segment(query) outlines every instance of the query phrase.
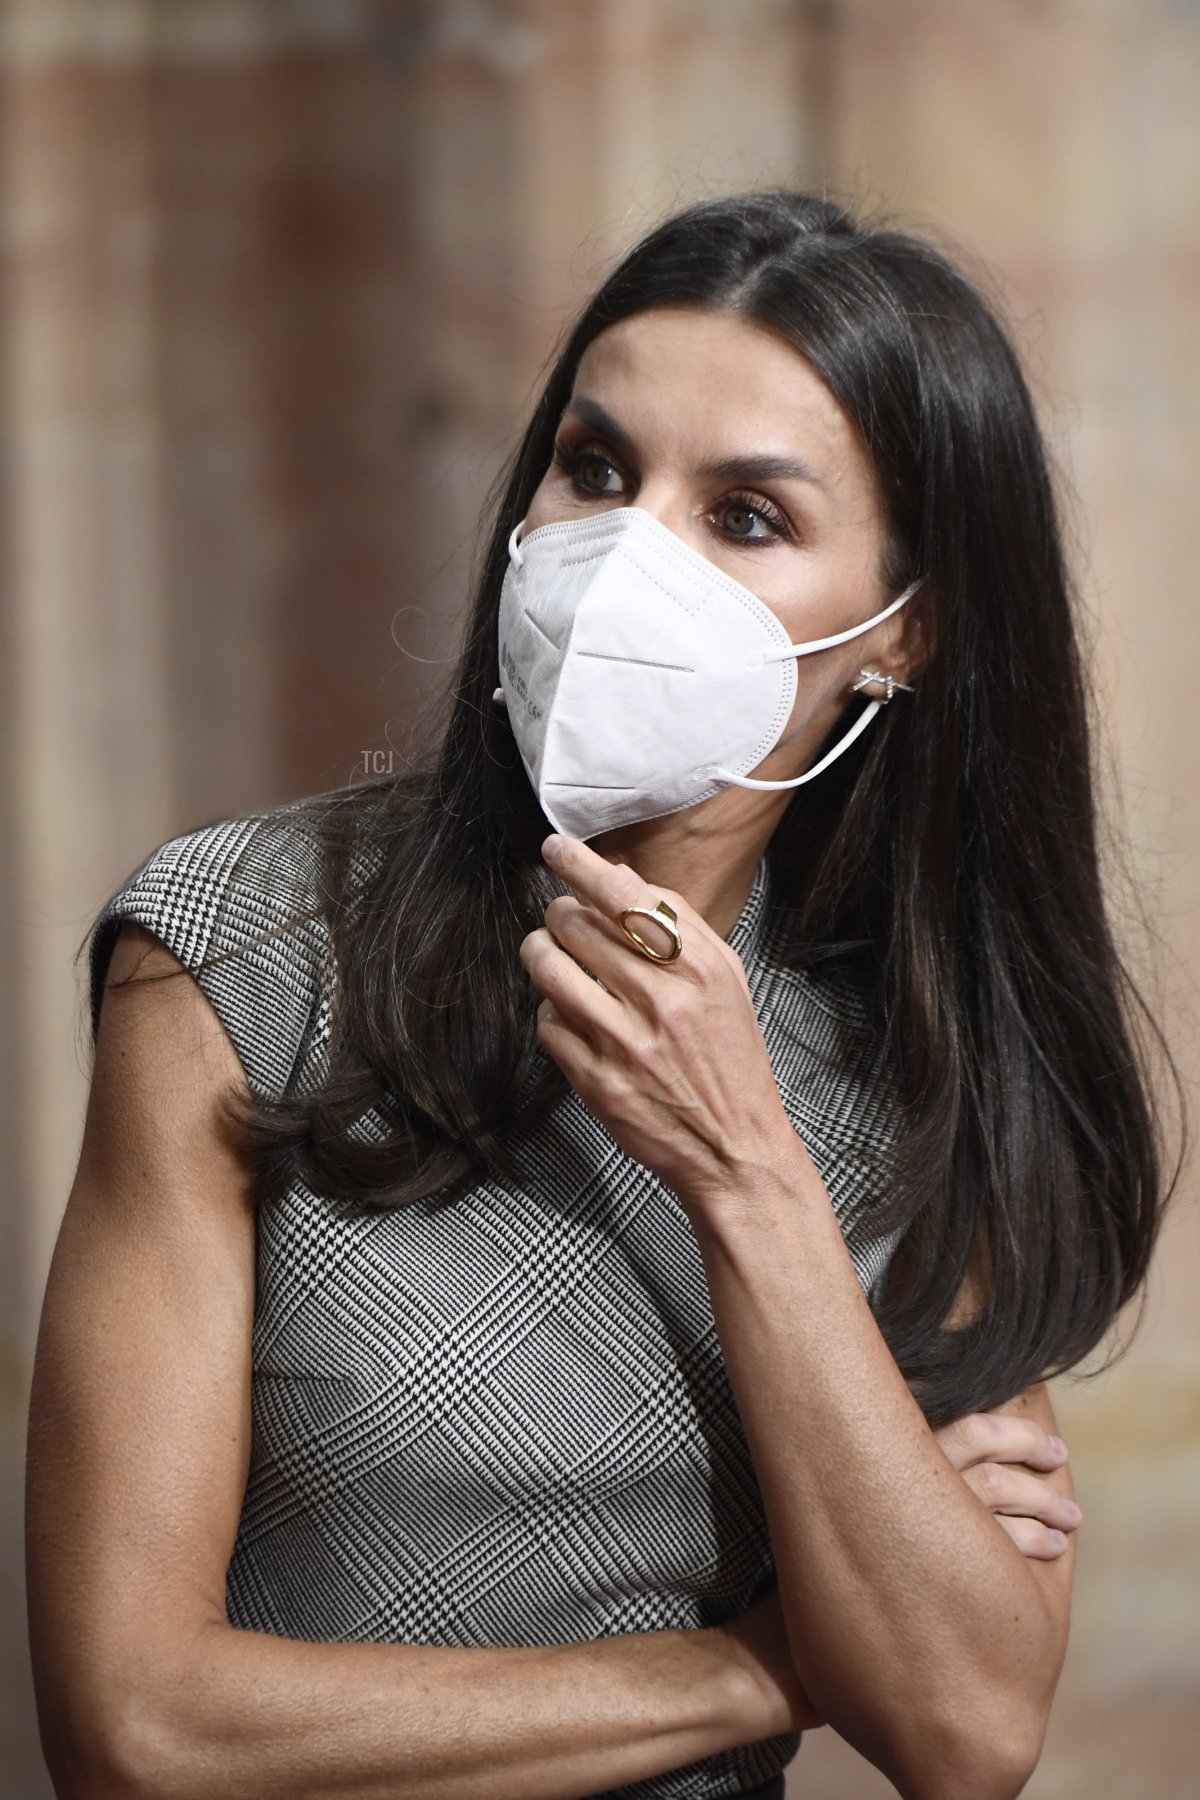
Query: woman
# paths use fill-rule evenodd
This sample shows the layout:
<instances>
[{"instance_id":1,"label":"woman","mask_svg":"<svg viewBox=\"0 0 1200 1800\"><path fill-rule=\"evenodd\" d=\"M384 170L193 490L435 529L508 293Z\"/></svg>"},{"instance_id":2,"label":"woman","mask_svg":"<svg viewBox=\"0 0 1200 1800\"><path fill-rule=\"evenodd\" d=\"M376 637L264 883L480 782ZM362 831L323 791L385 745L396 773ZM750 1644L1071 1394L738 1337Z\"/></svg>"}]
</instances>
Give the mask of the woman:
<instances>
[{"instance_id":1,"label":"woman","mask_svg":"<svg viewBox=\"0 0 1200 1800\"><path fill-rule=\"evenodd\" d=\"M156 850L104 909L91 936L95 1064L81 1158L52 1272L38 1354L30 1448L30 1610L43 1739L60 1794L368 1796L778 1795L801 1731L828 1721L909 1796L1015 1796L1037 1761L1066 1642L1077 1511L1044 1380L1085 1357L1144 1280L1165 1196L1131 991L1113 947L1099 886L1083 682L1042 442L1012 350L979 296L933 249L797 193L710 200L670 219L631 252L586 308L546 384L502 498L440 747L404 774L191 832Z\"/></svg>"}]
</instances>

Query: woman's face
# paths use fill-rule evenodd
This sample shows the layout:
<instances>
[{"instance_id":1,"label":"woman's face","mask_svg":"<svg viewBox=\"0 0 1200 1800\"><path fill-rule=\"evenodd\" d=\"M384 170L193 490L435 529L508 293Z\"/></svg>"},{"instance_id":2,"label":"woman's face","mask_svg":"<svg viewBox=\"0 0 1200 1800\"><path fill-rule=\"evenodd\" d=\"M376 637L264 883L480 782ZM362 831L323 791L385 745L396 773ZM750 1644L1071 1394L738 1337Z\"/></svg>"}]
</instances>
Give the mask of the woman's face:
<instances>
[{"instance_id":1,"label":"woman's face","mask_svg":"<svg viewBox=\"0 0 1200 1800\"><path fill-rule=\"evenodd\" d=\"M793 643L830 635L868 618L896 596L883 587L884 525L869 465L848 418L807 361L775 334L738 316L682 307L647 310L606 329L586 350L557 433L554 457L529 505L526 530L635 504L756 595L777 616ZM902 611L846 645L798 659L798 691L789 726L757 774L777 779L801 772L850 699L850 685L865 667L905 677L913 665L902 653L907 633Z\"/></svg>"}]
</instances>

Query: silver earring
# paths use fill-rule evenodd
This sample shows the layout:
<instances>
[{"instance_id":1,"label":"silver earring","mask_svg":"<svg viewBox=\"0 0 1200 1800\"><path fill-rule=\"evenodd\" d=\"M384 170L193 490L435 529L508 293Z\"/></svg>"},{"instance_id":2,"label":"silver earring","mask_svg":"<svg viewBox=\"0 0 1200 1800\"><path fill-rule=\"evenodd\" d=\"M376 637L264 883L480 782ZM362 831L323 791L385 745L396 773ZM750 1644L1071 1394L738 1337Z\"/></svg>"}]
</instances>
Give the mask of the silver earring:
<instances>
[{"instance_id":1,"label":"silver earring","mask_svg":"<svg viewBox=\"0 0 1200 1800\"><path fill-rule=\"evenodd\" d=\"M885 685L885 692L879 704L889 704L897 687L908 692L914 691L911 685L900 681L890 674L864 669L860 671L860 679L852 684L852 692L860 692L869 685L880 683Z\"/></svg>"}]
</instances>

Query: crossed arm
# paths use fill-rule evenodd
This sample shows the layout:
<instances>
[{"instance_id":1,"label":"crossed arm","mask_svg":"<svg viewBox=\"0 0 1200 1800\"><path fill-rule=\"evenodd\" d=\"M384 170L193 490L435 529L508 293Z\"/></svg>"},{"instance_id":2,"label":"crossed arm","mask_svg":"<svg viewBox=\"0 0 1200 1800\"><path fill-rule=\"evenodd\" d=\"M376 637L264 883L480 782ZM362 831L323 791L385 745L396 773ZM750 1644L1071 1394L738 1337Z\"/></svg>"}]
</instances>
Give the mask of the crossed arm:
<instances>
[{"instance_id":1,"label":"crossed arm","mask_svg":"<svg viewBox=\"0 0 1200 1800\"><path fill-rule=\"evenodd\" d=\"M216 1123L220 1093L244 1079L229 1040L194 982L138 982L106 993L80 1162L51 1272L35 1375L29 1450L28 1558L31 1634L41 1731L56 1790L63 1797L335 1796L356 1800L401 1794L422 1800L569 1800L642 1779L746 1742L817 1724L830 1715L803 1690L792 1665L799 1549L777 1495L791 1468L765 1462L767 1504L780 1514L787 1609L772 1595L729 1627L636 1634L575 1645L487 1651L392 1645L298 1643L229 1627L223 1590L248 1468L255 1223L245 1173ZM1070 1551L1057 1559L1045 1533L1066 1480L1032 1424L1005 1440L932 1443L982 1532L1002 1537L1019 1569L1046 1571L1065 1597ZM112 975L179 970L173 958L147 934L125 927L113 952ZM1029 1536L1024 1556L996 1525L1005 1499ZM988 1469L1010 1479L982 1501L967 1491ZM890 1643L904 1604L887 1599L882 1641ZM741 1279L733 1245L726 1247L730 1285ZM894 1480L886 1444L879 1481ZM1042 1470L1016 1467L1017 1448ZM750 1406L748 1429L763 1429Z\"/></svg>"},{"instance_id":2,"label":"crossed arm","mask_svg":"<svg viewBox=\"0 0 1200 1800\"><path fill-rule=\"evenodd\" d=\"M930 1432L878 1331L818 1177L798 1160L776 1176L757 1171L754 1207L699 1234L724 1356L762 1490L794 1667L807 1695L832 1726L914 1800L1007 1800L1020 1792L1038 1762L1067 1640L1074 1543L1056 1560L1025 1557ZM1022 1393L1005 1411L1054 1429L1053 1413L1043 1384ZM1064 1498L1070 1494L1065 1464L1046 1476ZM960 1440L981 1426L960 1424Z\"/></svg>"}]
</instances>

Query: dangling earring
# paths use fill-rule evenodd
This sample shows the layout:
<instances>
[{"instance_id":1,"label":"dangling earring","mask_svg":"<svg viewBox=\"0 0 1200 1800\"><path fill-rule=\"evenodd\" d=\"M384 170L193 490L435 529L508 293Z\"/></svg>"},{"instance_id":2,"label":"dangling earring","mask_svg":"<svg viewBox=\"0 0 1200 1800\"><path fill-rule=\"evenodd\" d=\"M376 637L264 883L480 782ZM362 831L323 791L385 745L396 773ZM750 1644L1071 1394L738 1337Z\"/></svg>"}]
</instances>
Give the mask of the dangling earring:
<instances>
[{"instance_id":1,"label":"dangling earring","mask_svg":"<svg viewBox=\"0 0 1200 1800\"><path fill-rule=\"evenodd\" d=\"M893 675L862 669L860 673L860 679L853 683L851 691L856 693L861 691L869 685L877 683L884 684L886 691L879 703L886 705L891 701L897 688L910 692L914 691L911 685L897 680Z\"/></svg>"}]
</instances>

